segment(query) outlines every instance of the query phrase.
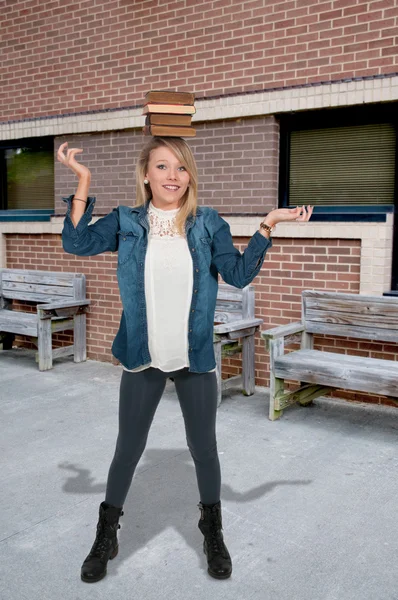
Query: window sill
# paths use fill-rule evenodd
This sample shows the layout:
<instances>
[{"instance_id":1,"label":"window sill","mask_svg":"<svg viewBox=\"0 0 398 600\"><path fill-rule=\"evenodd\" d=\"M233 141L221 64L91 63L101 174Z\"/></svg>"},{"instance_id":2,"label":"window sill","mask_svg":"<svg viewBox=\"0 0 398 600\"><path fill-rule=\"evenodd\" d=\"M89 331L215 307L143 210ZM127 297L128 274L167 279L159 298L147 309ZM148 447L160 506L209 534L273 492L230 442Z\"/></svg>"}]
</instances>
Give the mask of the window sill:
<instances>
[{"instance_id":1,"label":"window sill","mask_svg":"<svg viewBox=\"0 0 398 600\"><path fill-rule=\"evenodd\" d=\"M50 221L52 216L54 215L54 209L40 209L36 210L20 209L17 210L0 210L0 222L12 222L21 221L25 222L38 221Z\"/></svg>"},{"instance_id":2,"label":"window sill","mask_svg":"<svg viewBox=\"0 0 398 600\"><path fill-rule=\"evenodd\" d=\"M375 222L382 223L387 221L387 215L394 212L394 205L376 205L372 206L366 205L361 206L357 205L352 205L350 206L341 206L337 207L327 206L315 206L313 214L311 218L311 222L354 222L358 223L362 222L375 223ZM294 208L293 206L288 208Z\"/></svg>"}]
</instances>

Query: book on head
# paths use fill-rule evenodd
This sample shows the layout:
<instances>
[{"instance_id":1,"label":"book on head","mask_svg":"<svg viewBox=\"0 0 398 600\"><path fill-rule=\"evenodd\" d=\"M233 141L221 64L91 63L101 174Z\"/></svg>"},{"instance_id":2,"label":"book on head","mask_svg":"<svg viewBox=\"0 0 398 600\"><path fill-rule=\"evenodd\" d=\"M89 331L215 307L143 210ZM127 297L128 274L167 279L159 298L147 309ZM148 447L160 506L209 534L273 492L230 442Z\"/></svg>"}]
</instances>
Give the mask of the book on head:
<instances>
[{"instance_id":1,"label":"book on head","mask_svg":"<svg viewBox=\"0 0 398 600\"><path fill-rule=\"evenodd\" d=\"M159 114L153 113L149 113L146 117L146 125L169 125L186 126L190 126L192 119L191 115L168 114L164 114L160 113Z\"/></svg>"},{"instance_id":2,"label":"book on head","mask_svg":"<svg viewBox=\"0 0 398 600\"><path fill-rule=\"evenodd\" d=\"M154 113L179 114L195 114L196 110L194 106L186 105L161 104L155 103L146 104L143 108L143 114Z\"/></svg>"},{"instance_id":3,"label":"book on head","mask_svg":"<svg viewBox=\"0 0 398 600\"><path fill-rule=\"evenodd\" d=\"M196 137L196 131L194 127L181 127L177 126L157 125L150 125L143 128L144 135L158 136L163 137Z\"/></svg>"},{"instance_id":4,"label":"book on head","mask_svg":"<svg viewBox=\"0 0 398 600\"><path fill-rule=\"evenodd\" d=\"M145 103L162 103L179 104L183 105L185 104L190 105L194 105L195 96L193 93L185 92L179 92L164 90L153 90L148 92L145 96Z\"/></svg>"}]
</instances>

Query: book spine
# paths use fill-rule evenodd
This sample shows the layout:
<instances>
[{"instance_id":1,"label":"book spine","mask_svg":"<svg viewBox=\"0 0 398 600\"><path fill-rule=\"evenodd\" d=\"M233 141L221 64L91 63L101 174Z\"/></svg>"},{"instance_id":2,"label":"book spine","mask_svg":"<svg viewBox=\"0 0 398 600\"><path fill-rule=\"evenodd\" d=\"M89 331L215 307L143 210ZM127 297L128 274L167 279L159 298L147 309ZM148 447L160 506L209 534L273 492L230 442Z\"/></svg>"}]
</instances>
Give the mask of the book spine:
<instances>
[{"instance_id":1,"label":"book spine","mask_svg":"<svg viewBox=\"0 0 398 600\"><path fill-rule=\"evenodd\" d=\"M146 103L153 103L155 102L160 103L181 104L194 105L195 95L191 93L177 92L171 92L163 91L165 92L150 91L145 95L145 99Z\"/></svg>"},{"instance_id":2,"label":"book spine","mask_svg":"<svg viewBox=\"0 0 398 600\"><path fill-rule=\"evenodd\" d=\"M170 104L150 103L143 106L143 114L153 113L174 114L188 114L190 115L195 114L196 110L193 105L180 105Z\"/></svg>"},{"instance_id":3,"label":"book spine","mask_svg":"<svg viewBox=\"0 0 398 600\"><path fill-rule=\"evenodd\" d=\"M147 117L148 120L147 125L153 124L154 125L168 125L187 126L191 125L192 118L190 115L168 114L163 114L149 113Z\"/></svg>"},{"instance_id":4,"label":"book spine","mask_svg":"<svg viewBox=\"0 0 398 600\"><path fill-rule=\"evenodd\" d=\"M158 126L144 126L143 131L144 135L158 136L163 137L196 137L196 130L192 127L163 126Z\"/></svg>"}]
</instances>

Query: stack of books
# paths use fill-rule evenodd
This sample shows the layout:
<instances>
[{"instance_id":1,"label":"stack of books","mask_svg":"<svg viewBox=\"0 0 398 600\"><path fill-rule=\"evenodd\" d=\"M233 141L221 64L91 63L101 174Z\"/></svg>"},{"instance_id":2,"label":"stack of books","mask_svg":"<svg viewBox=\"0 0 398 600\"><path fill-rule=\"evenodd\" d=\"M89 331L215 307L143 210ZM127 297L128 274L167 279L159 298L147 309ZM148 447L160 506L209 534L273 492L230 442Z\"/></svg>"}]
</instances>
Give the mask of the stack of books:
<instances>
[{"instance_id":1,"label":"stack of books","mask_svg":"<svg viewBox=\"0 0 398 600\"><path fill-rule=\"evenodd\" d=\"M196 134L195 128L191 126L192 115L196 112L194 105L194 94L186 92L160 91L151 91L146 94L143 114L147 116L143 131L145 135L168 137L194 137Z\"/></svg>"}]
</instances>

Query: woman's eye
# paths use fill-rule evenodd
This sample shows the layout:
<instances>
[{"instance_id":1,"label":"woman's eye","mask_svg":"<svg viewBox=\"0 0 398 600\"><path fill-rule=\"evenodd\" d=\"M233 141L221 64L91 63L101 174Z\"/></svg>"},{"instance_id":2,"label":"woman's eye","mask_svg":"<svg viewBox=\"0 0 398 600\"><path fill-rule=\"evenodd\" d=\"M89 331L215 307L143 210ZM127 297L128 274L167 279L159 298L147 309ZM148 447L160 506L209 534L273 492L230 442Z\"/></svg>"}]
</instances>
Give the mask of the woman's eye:
<instances>
[{"instance_id":1,"label":"woman's eye","mask_svg":"<svg viewBox=\"0 0 398 600\"><path fill-rule=\"evenodd\" d=\"M163 169L162 170L167 168L166 165L162 164L161 164L157 165L158 170L159 169ZM179 168L178 166L178 170L182 171L186 171L186 168L184 166L180 166Z\"/></svg>"}]
</instances>

